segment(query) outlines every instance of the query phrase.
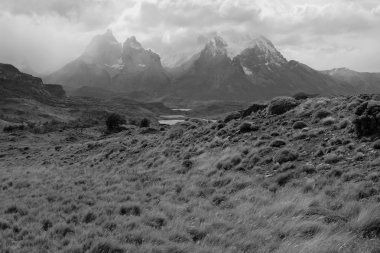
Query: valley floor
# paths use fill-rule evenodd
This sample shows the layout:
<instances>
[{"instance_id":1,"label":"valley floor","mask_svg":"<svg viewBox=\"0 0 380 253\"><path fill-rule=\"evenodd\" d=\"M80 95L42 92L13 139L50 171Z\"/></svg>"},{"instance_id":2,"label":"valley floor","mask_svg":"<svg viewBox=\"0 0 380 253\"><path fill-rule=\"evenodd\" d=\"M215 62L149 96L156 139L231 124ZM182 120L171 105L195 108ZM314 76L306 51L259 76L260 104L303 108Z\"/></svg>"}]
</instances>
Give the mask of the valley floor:
<instances>
[{"instance_id":1,"label":"valley floor","mask_svg":"<svg viewBox=\"0 0 380 253\"><path fill-rule=\"evenodd\" d=\"M95 128L38 134L20 132L0 134L0 252L63 252L67 253L176 252L309 252L380 252L380 169L379 151L370 138L358 139L351 129L353 110L361 101L357 97L344 98L317 98L307 100L282 116L268 116L259 111L244 119L213 123L191 120L154 132L133 128L120 133L104 136Z\"/></svg>"}]
</instances>

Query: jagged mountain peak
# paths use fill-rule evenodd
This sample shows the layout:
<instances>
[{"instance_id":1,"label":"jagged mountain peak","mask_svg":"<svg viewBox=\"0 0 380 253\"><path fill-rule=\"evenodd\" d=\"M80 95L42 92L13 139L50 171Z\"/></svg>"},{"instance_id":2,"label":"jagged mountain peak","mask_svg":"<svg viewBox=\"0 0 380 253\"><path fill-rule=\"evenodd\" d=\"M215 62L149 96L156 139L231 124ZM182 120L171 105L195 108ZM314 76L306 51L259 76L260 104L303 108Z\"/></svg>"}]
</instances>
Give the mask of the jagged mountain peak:
<instances>
[{"instance_id":1,"label":"jagged mountain peak","mask_svg":"<svg viewBox=\"0 0 380 253\"><path fill-rule=\"evenodd\" d=\"M206 45L204 50L205 52L206 53L212 56L223 55L227 55L227 49L228 45L226 41L220 36L219 35L215 35L213 38L208 41Z\"/></svg>"},{"instance_id":2,"label":"jagged mountain peak","mask_svg":"<svg viewBox=\"0 0 380 253\"><path fill-rule=\"evenodd\" d=\"M263 36L259 36L249 41L246 49L243 50L239 55L250 62L251 68L253 64L254 65L282 65L287 63L287 61L279 51L278 51L270 40Z\"/></svg>"},{"instance_id":3,"label":"jagged mountain peak","mask_svg":"<svg viewBox=\"0 0 380 253\"><path fill-rule=\"evenodd\" d=\"M92 39L90 43L87 47L87 49L88 49L95 45L102 44L120 44L114 36L112 30L109 29L108 28L104 34L97 35Z\"/></svg>"},{"instance_id":4,"label":"jagged mountain peak","mask_svg":"<svg viewBox=\"0 0 380 253\"><path fill-rule=\"evenodd\" d=\"M123 47L126 48L124 47L129 47L133 49L139 50L143 49L143 48L140 42L138 41L137 40L135 36L132 36L128 38L127 39L124 44Z\"/></svg>"},{"instance_id":5,"label":"jagged mountain peak","mask_svg":"<svg viewBox=\"0 0 380 253\"><path fill-rule=\"evenodd\" d=\"M265 37L261 35L254 38L250 41L249 47L252 48L257 47L261 49L262 50L269 51L272 53L277 53L278 51L270 40Z\"/></svg>"},{"instance_id":6,"label":"jagged mountain peak","mask_svg":"<svg viewBox=\"0 0 380 253\"><path fill-rule=\"evenodd\" d=\"M94 37L86 48L85 51L81 57L85 62L90 63L94 63L104 65L112 65L117 62L121 55L122 47L121 45L114 36L111 30L108 29L104 34L98 35Z\"/></svg>"}]
</instances>

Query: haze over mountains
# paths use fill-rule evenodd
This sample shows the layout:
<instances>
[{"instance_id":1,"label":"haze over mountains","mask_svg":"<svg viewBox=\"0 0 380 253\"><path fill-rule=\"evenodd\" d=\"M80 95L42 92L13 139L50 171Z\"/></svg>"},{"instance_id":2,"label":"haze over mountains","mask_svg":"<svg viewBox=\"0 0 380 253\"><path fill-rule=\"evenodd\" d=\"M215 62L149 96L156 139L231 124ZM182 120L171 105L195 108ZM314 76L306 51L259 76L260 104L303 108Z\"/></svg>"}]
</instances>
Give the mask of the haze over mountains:
<instances>
[{"instance_id":1,"label":"haze over mountains","mask_svg":"<svg viewBox=\"0 0 380 253\"><path fill-rule=\"evenodd\" d=\"M369 92L380 92L380 74L362 73L347 70L317 71L299 62L285 59L270 41L264 37L260 36L251 40L240 52L233 54L229 50L228 44L221 36L216 36L206 43L203 49L193 55L183 56L175 64L171 63L170 67L162 65L160 56L152 51L143 47L134 36L130 37L122 44L117 41L109 29L105 34L96 36L87 47L84 53L75 60L45 78L46 82L59 84L76 89L81 88L81 94L94 88L117 92L121 92L144 97L159 97L167 95L196 100L235 100L250 101L270 98L282 95L292 95L298 92L304 92L312 94L353 94Z\"/></svg>"}]
</instances>

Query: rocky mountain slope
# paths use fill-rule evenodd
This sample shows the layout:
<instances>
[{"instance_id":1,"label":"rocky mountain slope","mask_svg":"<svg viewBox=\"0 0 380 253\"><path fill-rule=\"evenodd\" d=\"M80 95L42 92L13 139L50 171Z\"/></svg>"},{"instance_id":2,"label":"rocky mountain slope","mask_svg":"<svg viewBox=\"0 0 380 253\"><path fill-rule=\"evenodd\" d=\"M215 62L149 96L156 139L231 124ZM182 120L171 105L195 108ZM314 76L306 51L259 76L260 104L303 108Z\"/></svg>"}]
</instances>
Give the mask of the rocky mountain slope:
<instances>
[{"instance_id":1,"label":"rocky mountain slope","mask_svg":"<svg viewBox=\"0 0 380 253\"><path fill-rule=\"evenodd\" d=\"M299 92L303 92L311 94L349 94L360 93L359 88L355 89L355 87L348 83L337 82L333 79L305 65L295 61L287 61L268 39L261 37L252 40L249 46L233 58L229 57L227 49L227 44L221 37L215 36L200 53L182 65L177 67L172 71L175 77L173 81L173 88L176 94L186 97L191 97L195 99L240 99L247 100L266 99L281 95L291 95Z\"/></svg>"},{"instance_id":2,"label":"rocky mountain slope","mask_svg":"<svg viewBox=\"0 0 380 253\"><path fill-rule=\"evenodd\" d=\"M321 72L333 78L337 82L344 83L348 83L358 89L363 93L378 93L380 85L380 73L357 72L346 68L339 68Z\"/></svg>"},{"instance_id":3,"label":"rocky mountain slope","mask_svg":"<svg viewBox=\"0 0 380 253\"><path fill-rule=\"evenodd\" d=\"M245 75L242 66L236 61L230 58L227 53L227 44L221 37L217 36L208 42L203 50L189 61L175 69L178 72L173 72L174 78L172 87L172 91L178 96L197 100L208 100L212 99L225 100L234 100L238 99L245 100L251 100L258 99L260 95L259 87L253 86Z\"/></svg>"},{"instance_id":4,"label":"rocky mountain slope","mask_svg":"<svg viewBox=\"0 0 380 253\"><path fill-rule=\"evenodd\" d=\"M380 155L379 128L373 128L372 121L380 110L380 103L376 96L321 97L297 101L291 98L277 98L268 104L252 105L248 111L237 112L214 123L192 119L171 127L147 129L130 126L126 131L104 136L98 128L70 129L42 134L33 134L23 131L0 133L0 234L0 247L6 252L115 252L123 253L168 252L208 252L309 253L343 252L348 253L372 253L380 250L379 178ZM366 130L363 137L359 137L355 130Z\"/></svg>"},{"instance_id":5,"label":"rocky mountain slope","mask_svg":"<svg viewBox=\"0 0 380 253\"><path fill-rule=\"evenodd\" d=\"M80 89L75 91L72 95L82 96L80 97L66 97L66 94L61 85L53 84L44 84L41 79L21 72L13 66L8 64L0 64L0 118L2 121L2 126L16 123L24 125L59 123L75 126L78 123L86 126L90 123L101 121L109 114L115 112L121 113L129 118L138 120L143 118L147 118L155 122L159 115L163 115L174 113L171 109L158 102L140 102L130 99L124 98L120 98L120 93L110 92L110 91L92 87L82 92ZM92 92L88 97L88 90Z\"/></svg>"},{"instance_id":6,"label":"rocky mountain slope","mask_svg":"<svg viewBox=\"0 0 380 253\"><path fill-rule=\"evenodd\" d=\"M154 96L164 95L168 91L170 82L169 78L161 65L160 56L150 50L144 49L134 36L127 39L123 45L122 60L123 66L120 72L116 74L112 81L113 87L116 90L126 92L145 92Z\"/></svg>"},{"instance_id":7,"label":"rocky mountain slope","mask_svg":"<svg viewBox=\"0 0 380 253\"><path fill-rule=\"evenodd\" d=\"M45 101L52 100L59 97L64 97L65 93L60 85L47 85L43 84L41 78L35 77L21 72L16 68L10 64L6 64L0 63L0 99L19 98L30 98L35 99L39 101Z\"/></svg>"}]
</instances>

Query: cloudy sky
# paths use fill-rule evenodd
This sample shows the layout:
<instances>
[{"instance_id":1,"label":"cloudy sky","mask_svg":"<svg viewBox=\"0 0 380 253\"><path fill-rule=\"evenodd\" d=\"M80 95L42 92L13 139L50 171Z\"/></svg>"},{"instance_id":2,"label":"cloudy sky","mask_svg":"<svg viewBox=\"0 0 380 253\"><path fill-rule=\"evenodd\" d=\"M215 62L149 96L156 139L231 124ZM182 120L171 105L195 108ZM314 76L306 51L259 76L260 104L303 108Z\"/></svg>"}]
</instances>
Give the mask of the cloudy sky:
<instances>
[{"instance_id":1,"label":"cloudy sky","mask_svg":"<svg viewBox=\"0 0 380 253\"><path fill-rule=\"evenodd\" d=\"M80 55L93 36L111 28L119 41L123 41L133 34L146 47L151 48L164 57L173 53L180 54L191 51L200 46L210 34L219 33L231 40L238 41L247 35L263 35L271 40L287 59L295 59L317 69L328 69L336 67L346 67L361 71L380 71L380 2L376 0L249 0L0 0L0 62L12 63L19 67L29 65L40 73L52 71Z\"/></svg>"}]
</instances>

